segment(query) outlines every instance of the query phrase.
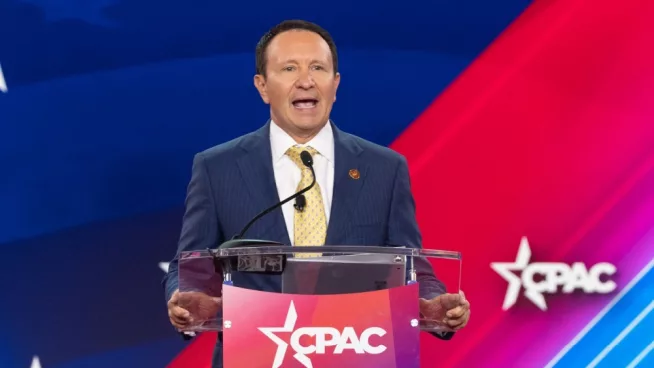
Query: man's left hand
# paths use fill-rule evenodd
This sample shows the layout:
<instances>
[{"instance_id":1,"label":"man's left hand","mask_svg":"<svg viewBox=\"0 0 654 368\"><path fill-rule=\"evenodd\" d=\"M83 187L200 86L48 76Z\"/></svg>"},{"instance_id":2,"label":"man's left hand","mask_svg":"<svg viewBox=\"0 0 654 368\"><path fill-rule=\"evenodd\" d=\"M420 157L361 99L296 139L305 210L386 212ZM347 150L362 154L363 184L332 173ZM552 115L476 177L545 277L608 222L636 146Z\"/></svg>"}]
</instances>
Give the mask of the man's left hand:
<instances>
[{"instance_id":1,"label":"man's left hand","mask_svg":"<svg viewBox=\"0 0 654 368\"><path fill-rule=\"evenodd\" d=\"M427 319L437 321L456 331L466 326L470 317L470 304L466 299L462 290L457 294L446 294L440 295L430 300L420 298L420 313Z\"/></svg>"}]
</instances>

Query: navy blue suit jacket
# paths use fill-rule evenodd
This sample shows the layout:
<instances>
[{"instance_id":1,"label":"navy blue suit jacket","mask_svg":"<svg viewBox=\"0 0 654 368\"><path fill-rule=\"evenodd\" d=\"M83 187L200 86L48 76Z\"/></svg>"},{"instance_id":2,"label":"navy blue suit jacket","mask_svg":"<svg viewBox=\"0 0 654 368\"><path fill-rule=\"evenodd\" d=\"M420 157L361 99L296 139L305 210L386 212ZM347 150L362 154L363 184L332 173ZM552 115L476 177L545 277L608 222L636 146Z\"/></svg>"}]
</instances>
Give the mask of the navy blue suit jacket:
<instances>
[{"instance_id":1,"label":"navy blue suit jacket","mask_svg":"<svg viewBox=\"0 0 654 368\"><path fill-rule=\"evenodd\" d=\"M334 136L335 167L333 197L326 241L327 245L356 245L421 247L421 237L415 216L415 205L411 190L407 163L404 157L392 150L344 132L332 125ZM191 180L188 189L178 252L214 248L241 231L245 224L260 212L280 201L274 179L268 123L259 130L199 153L194 157ZM248 230L245 238L269 240L291 245L281 209L278 208L261 219ZM233 273L234 285L258 290L279 292L281 288L280 276L244 274ZM432 298L445 292L444 286L435 276L428 261L416 262L421 297ZM167 301L177 288L177 257L170 262L168 273L164 280ZM214 367L222 366L221 344L219 340L214 358ZM357 181L349 176L349 169L358 169L360 177ZM445 339L452 336L438 336Z\"/></svg>"}]
</instances>

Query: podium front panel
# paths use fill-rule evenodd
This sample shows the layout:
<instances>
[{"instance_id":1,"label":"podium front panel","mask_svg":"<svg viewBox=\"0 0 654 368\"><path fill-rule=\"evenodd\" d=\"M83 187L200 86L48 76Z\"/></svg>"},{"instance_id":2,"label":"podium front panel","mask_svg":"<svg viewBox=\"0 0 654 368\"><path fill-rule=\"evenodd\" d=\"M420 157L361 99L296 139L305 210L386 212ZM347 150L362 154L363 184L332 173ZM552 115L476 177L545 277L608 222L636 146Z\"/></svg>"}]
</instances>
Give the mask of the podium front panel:
<instances>
[{"instance_id":1,"label":"podium front panel","mask_svg":"<svg viewBox=\"0 0 654 368\"><path fill-rule=\"evenodd\" d=\"M369 292L332 295L309 295L270 293L229 286L223 287L223 296L226 301L223 308L223 363L225 368L314 367L419 368L419 312L417 303L418 285L409 285ZM257 313L245 313L253 306L260 306Z\"/></svg>"}]
</instances>

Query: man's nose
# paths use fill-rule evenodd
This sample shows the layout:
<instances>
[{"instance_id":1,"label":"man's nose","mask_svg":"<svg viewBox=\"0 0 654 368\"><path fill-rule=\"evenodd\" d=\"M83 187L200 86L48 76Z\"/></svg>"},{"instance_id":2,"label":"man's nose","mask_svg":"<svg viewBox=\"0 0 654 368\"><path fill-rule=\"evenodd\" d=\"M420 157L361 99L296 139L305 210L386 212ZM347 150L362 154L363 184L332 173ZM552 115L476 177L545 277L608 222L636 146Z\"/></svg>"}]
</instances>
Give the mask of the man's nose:
<instances>
[{"instance_id":1,"label":"man's nose","mask_svg":"<svg viewBox=\"0 0 654 368\"><path fill-rule=\"evenodd\" d=\"M315 82L310 72L308 71L304 71L302 72L301 72L296 82L296 87L298 88L307 89L312 88L315 84Z\"/></svg>"}]
</instances>

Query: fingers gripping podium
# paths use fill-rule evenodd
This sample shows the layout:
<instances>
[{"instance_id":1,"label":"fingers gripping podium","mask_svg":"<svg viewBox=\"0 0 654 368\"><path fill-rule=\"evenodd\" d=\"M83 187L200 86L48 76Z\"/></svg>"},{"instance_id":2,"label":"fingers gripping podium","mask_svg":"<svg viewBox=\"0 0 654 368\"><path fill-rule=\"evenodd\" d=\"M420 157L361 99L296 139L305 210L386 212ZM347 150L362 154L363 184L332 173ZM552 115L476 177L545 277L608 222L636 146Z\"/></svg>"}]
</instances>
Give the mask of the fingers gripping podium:
<instances>
[{"instance_id":1,"label":"fingers gripping podium","mask_svg":"<svg viewBox=\"0 0 654 368\"><path fill-rule=\"evenodd\" d=\"M179 260L179 306L189 311L192 322L183 332L223 331L223 367L328 367L339 366L376 367L419 367L420 330L442 335L455 330L447 324L445 312L458 303L461 269L461 253L455 252L396 247L347 246L290 247L274 243L259 243L252 245L181 253ZM260 291L239 286L238 279L253 274L275 275L282 285L279 293ZM433 298L437 295L426 295L419 282L422 273L428 273L437 270L448 298Z\"/></svg>"}]
</instances>

